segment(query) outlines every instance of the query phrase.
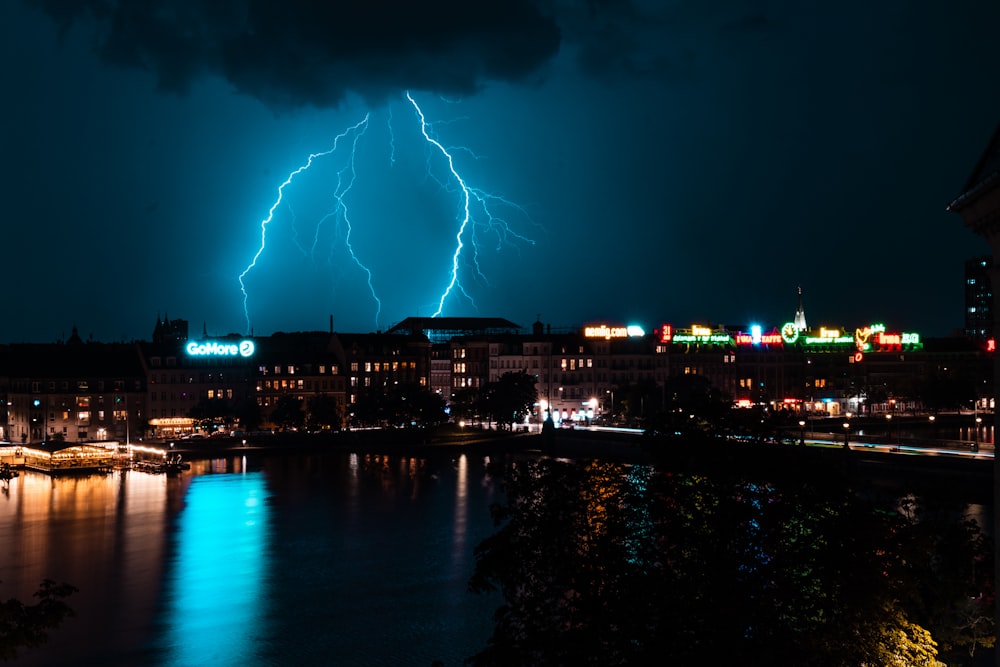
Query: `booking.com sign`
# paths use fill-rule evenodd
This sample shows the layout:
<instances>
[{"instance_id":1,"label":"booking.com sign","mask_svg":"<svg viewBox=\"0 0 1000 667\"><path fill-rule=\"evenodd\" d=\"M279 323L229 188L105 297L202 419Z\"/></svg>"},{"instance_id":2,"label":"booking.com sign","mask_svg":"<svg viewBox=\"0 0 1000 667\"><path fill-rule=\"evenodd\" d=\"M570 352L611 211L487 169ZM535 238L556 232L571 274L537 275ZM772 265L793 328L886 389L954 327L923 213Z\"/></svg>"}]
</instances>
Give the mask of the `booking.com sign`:
<instances>
[{"instance_id":1,"label":"booking.com sign","mask_svg":"<svg viewBox=\"0 0 1000 667\"><path fill-rule=\"evenodd\" d=\"M210 341L202 342L189 342L185 348L188 355L196 357L240 357L247 358L253 355L255 348L254 342L250 340L243 340L237 343Z\"/></svg>"}]
</instances>

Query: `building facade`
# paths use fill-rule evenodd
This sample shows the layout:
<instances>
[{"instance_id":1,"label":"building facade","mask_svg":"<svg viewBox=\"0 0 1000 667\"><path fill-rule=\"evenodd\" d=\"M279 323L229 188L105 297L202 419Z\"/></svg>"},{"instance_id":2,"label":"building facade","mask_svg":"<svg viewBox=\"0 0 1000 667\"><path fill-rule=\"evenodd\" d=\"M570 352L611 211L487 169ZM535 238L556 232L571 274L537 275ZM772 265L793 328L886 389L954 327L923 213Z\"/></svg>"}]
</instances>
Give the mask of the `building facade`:
<instances>
[{"instance_id":1,"label":"building facade","mask_svg":"<svg viewBox=\"0 0 1000 667\"><path fill-rule=\"evenodd\" d=\"M993 342L974 336L924 340L918 333L894 330L880 323L854 327L805 327L801 299L795 319L776 327L662 324L650 332L616 323L596 322L576 329L555 331L537 321L527 333L496 326L477 327L473 317L435 342L419 328L364 334L329 332L278 333L265 337L189 337L184 320L157 321L153 340L119 344L83 343L75 333L68 341L51 345L0 345L0 387L6 408L1 438L15 442L168 439L240 428L231 415L243 415L266 430L276 428L270 412L287 396L306 409L316 396L332 398L343 425L349 425L353 406L368 392L389 392L396 388L431 390L450 404L460 391L465 399L509 373L525 372L534 378L538 400L530 420L584 423L620 416L628 399L627 419L640 422L668 405L667 387L673 377L700 375L737 405L828 415L915 411L935 402L934 392L945 388L968 409L993 407ZM228 422L212 419L221 405L230 417Z\"/></svg>"}]
</instances>

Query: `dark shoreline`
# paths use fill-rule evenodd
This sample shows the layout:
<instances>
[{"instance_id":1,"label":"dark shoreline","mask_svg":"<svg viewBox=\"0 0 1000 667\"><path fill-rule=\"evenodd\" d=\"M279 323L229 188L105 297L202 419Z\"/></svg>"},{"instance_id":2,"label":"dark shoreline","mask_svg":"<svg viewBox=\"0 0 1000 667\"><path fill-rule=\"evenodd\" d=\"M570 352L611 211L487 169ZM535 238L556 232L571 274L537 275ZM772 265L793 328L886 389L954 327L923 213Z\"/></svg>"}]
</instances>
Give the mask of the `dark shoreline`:
<instances>
[{"instance_id":1,"label":"dark shoreline","mask_svg":"<svg viewBox=\"0 0 1000 667\"><path fill-rule=\"evenodd\" d=\"M778 479L789 477L811 480L818 483L876 482L881 485L957 486L970 496L992 501L993 460L934 456L913 456L855 448L850 449L803 447L780 443L711 440L694 442L632 434L557 430L551 433L498 431L475 428L446 427L438 429L393 429L345 431L321 434L281 433L248 436L244 446L243 439L213 439L154 443L190 461L251 452L272 455L354 451L375 454L402 454L424 456L461 453L594 460L626 464L651 465L673 472L735 474Z\"/></svg>"}]
</instances>

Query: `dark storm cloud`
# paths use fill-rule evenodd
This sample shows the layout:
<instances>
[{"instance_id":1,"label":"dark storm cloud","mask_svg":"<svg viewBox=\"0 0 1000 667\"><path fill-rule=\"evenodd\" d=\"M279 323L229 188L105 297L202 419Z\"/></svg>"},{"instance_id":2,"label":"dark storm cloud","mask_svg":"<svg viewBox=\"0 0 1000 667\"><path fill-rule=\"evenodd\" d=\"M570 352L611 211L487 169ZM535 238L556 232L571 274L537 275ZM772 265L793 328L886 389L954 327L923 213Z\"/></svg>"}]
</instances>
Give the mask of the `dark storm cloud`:
<instances>
[{"instance_id":1,"label":"dark storm cloud","mask_svg":"<svg viewBox=\"0 0 1000 667\"><path fill-rule=\"evenodd\" d=\"M661 82L692 77L692 68L697 52L711 48L740 35L767 32L775 27L774 21L762 12L759 3L742 0L713 0L709 12L701 0L589 0L585 3L574 0L555 0L553 12L559 20L564 46L571 47L576 66L588 77L607 82L626 80Z\"/></svg>"},{"instance_id":2,"label":"dark storm cloud","mask_svg":"<svg viewBox=\"0 0 1000 667\"><path fill-rule=\"evenodd\" d=\"M207 0L203 2L156 0L133 2L126 0L34 0L64 31L79 26L94 30L95 47L102 58L115 65L144 68L155 73L162 88L181 93L200 75L220 75L240 91L275 107L311 106L334 107L353 91L372 102L404 88L449 93L472 93L489 80L517 81L531 74L558 52L561 38L555 20L529 0L434 0L426 3L394 0Z\"/></svg>"}]
</instances>

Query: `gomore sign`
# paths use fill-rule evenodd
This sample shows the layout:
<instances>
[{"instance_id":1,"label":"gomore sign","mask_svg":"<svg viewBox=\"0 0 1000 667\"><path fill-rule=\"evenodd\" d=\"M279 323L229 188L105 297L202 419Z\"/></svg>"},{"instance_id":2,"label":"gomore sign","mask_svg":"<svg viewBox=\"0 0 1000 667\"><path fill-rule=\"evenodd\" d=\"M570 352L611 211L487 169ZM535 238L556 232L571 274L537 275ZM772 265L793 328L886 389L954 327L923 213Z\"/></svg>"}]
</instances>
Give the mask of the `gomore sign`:
<instances>
[{"instance_id":1,"label":"gomore sign","mask_svg":"<svg viewBox=\"0 0 1000 667\"><path fill-rule=\"evenodd\" d=\"M255 348L254 342L250 340L243 340L238 343L218 342L189 342L186 347L187 353L192 356L205 357L249 357L253 355Z\"/></svg>"}]
</instances>

